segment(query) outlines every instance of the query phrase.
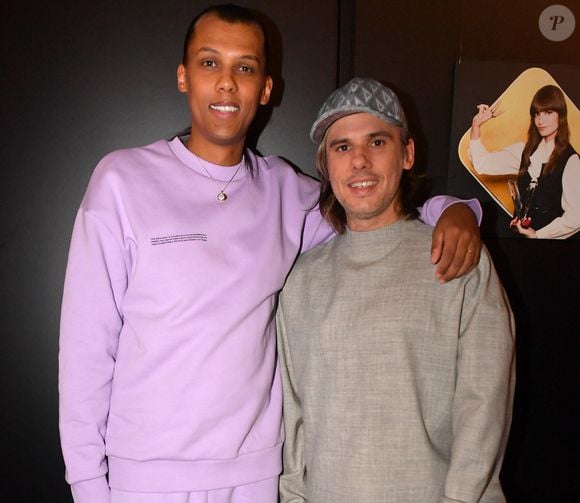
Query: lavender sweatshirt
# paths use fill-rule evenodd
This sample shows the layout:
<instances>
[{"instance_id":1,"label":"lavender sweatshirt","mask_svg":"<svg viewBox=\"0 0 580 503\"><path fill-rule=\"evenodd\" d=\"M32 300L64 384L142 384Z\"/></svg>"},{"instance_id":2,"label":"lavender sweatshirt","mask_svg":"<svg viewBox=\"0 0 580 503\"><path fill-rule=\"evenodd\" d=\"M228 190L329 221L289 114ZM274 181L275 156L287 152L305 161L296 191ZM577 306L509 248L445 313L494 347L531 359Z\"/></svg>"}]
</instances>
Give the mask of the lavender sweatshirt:
<instances>
[{"instance_id":1,"label":"lavender sweatshirt","mask_svg":"<svg viewBox=\"0 0 580 503\"><path fill-rule=\"evenodd\" d=\"M281 471L282 421L282 397L276 357L274 313L277 294L298 254L331 238L332 231L313 207L318 196L318 182L296 172L278 157L261 158L246 152L252 171L243 166L225 190L229 198L221 204L216 198L236 169L214 165L196 158L177 138L140 148L121 150L104 157L95 170L77 216L72 238L63 296L59 362L60 430L67 477L77 503L108 503L110 488L140 492L167 492L207 490L244 484L278 475ZM441 196L430 201L423 209L423 218L431 223L452 200Z\"/></svg>"}]
</instances>

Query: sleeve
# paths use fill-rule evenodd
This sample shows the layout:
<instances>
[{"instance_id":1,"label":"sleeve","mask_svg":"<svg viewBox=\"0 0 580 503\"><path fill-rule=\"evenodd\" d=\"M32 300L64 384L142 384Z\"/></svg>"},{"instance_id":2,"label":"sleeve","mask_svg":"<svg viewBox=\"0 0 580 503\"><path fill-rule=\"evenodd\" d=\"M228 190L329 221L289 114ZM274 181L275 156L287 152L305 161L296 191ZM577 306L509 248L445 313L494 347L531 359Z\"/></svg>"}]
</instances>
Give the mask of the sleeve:
<instances>
[{"instance_id":1,"label":"sleeve","mask_svg":"<svg viewBox=\"0 0 580 503\"><path fill-rule=\"evenodd\" d=\"M66 467L66 479L71 485L75 503L109 503L110 493L106 479L107 468L104 439L108 417L112 382L119 335L122 326L121 303L127 284L127 255L120 243L105 225L94 216L81 208L77 214L71 242L63 295L59 349L59 423L62 449Z\"/></svg>"},{"instance_id":2,"label":"sleeve","mask_svg":"<svg viewBox=\"0 0 580 503\"><path fill-rule=\"evenodd\" d=\"M280 477L279 488L280 503L295 503L306 502L306 469L304 457L303 420L301 402L296 390L296 385L293 373L293 369L283 312L282 303L280 301L276 319L277 329L279 362L280 366L283 386L283 412L285 432L285 440L283 450L283 472Z\"/></svg>"},{"instance_id":3,"label":"sleeve","mask_svg":"<svg viewBox=\"0 0 580 503\"><path fill-rule=\"evenodd\" d=\"M470 159L477 173L485 175L517 175L520 166L522 153L524 148L524 143L519 142L499 151L491 152L487 150L480 139L475 140L470 140L469 148L468 150Z\"/></svg>"},{"instance_id":4,"label":"sleeve","mask_svg":"<svg viewBox=\"0 0 580 503\"><path fill-rule=\"evenodd\" d=\"M426 224L434 227L441 216L446 209L453 204L462 203L468 205L475 215L479 225L481 225L483 212L479 201L475 198L464 200L456 198L452 196L440 195L428 199L423 206L419 208L420 212L420 219Z\"/></svg>"},{"instance_id":5,"label":"sleeve","mask_svg":"<svg viewBox=\"0 0 580 503\"><path fill-rule=\"evenodd\" d=\"M335 237L336 233L329 224L323 217L318 206L318 205L308 211L306 216L303 233L303 241L301 251L301 253L309 250L321 244L326 242Z\"/></svg>"},{"instance_id":6,"label":"sleeve","mask_svg":"<svg viewBox=\"0 0 580 503\"><path fill-rule=\"evenodd\" d=\"M580 228L580 159L578 155L573 155L568 161L564 169L562 180L562 198L561 202L564 212L562 216L555 219L543 228L536 230L536 237L541 238L564 239L576 233Z\"/></svg>"},{"instance_id":7,"label":"sleeve","mask_svg":"<svg viewBox=\"0 0 580 503\"><path fill-rule=\"evenodd\" d=\"M515 377L514 324L508 301L491 262L488 252L484 247L480 263L467 279L464 291L458 345L456 387L453 405L452 419L453 437L450 465L446 479L444 496L439 503L476 501L483 503L505 501L499 479L499 475L510 426Z\"/></svg>"},{"instance_id":8,"label":"sleeve","mask_svg":"<svg viewBox=\"0 0 580 503\"><path fill-rule=\"evenodd\" d=\"M71 486L71 490L74 502L95 502L100 503L111 502L110 489L106 477L102 476L97 478L76 483Z\"/></svg>"}]
</instances>

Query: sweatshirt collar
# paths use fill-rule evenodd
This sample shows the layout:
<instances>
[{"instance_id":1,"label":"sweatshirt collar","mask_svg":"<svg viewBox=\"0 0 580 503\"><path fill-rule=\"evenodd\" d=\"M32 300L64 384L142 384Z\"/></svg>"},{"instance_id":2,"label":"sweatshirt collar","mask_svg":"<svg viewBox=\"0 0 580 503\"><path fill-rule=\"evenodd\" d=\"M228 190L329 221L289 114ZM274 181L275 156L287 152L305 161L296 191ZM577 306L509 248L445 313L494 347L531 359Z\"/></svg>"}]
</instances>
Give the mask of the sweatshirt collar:
<instances>
[{"instance_id":1,"label":"sweatshirt collar","mask_svg":"<svg viewBox=\"0 0 580 503\"><path fill-rule=\"evenodd\" d=\"M236 171L239 166L246 163L249 155L253 155L247 151L239 164L232 166L223 166L215 164L205 160L193 153L185 146L180 137L177 136L168 141L169 147L176 157L185 165L199 174L207 178L209 173L213 179L221 181L228 181L232 178L232 174ZM245 169L240 169L236 176L236 179L244 178L248 174L249 170Z\"/></svg>"}]
</instances>

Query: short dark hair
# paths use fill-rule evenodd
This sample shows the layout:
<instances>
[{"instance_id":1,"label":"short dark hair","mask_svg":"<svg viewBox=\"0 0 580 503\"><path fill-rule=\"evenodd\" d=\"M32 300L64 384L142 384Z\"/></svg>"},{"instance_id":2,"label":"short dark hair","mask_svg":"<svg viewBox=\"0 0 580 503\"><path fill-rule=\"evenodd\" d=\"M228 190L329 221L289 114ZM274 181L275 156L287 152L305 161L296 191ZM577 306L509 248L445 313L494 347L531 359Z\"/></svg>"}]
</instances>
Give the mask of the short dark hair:
<instances>
[{"instance_id":1,"label":"short dark hair","mask_svg":"<svg viewBox=\"0 0 580 503\"><path fill-rule=\"evenodd\" d=\"M328 128L318 147L316 155L316 169L320 179L320 192L318 204L320 212L336 232L340 234L345 232L347 225L346 213L333 192L329 176L326 149ZM423 189L423 177L412 170L404 170L400 182L400 213L406 220L418 219L419 213L416 206L418 197ZM398 128L401 133L401 144L405 148L412 139L408 129Z\"/></svg>"},{"instance_id":2,"label":"short dark hair","mask_svg":"<svg viewBox=\"0 0 580 503\"><path fill-rule=\"evenodd\" d=\"M187 64L188 50L191 40L195 34L195 28L197 23L203 16L211 14L215 15L221 20L232 24L237 23L255 26L259 28L263 35L265 64L266 71L268 74L268 42L267 31L259 13L256 11L234 4L230 3L211 6L200 12L191 22L186 33L183 50L182 61L183 66Z\"/></svg>"}]
</instances>

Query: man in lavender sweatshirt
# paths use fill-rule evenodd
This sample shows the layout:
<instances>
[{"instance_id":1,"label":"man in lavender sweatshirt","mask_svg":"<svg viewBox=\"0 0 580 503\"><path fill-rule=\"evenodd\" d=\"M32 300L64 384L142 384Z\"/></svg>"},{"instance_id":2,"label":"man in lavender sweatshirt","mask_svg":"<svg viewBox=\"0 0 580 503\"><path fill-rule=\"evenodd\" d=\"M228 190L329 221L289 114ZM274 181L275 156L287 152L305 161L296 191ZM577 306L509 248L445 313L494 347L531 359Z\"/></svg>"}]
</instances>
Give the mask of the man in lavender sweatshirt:
<instances>
[{"instance_id":1,"label":"man in lavender sweatshirt","mask_svg":"<svg viewBox=\"0 0 580 503\"><path fill-rule=\"evenodd\" d=\"M59 362L60 428L67 477L76 503L233 502L276 503L283 440L281 384L277 367L274 314L277 296L297 255L334 236L315 206L319 191L319 183L298 174L280 158L257 156L245 148L246 135L258 107L268 103L273 83L266 69L265 34L260 22L249 10L230 5L209 8L193 20L187 35L183 59L177 70L178 90L187 94L191 118L191 136L110 153L97 165L80 207L73 231L63 297ZM423 207L423 219L433 224L434 217L444 213L434 232L432 257L442 282L469 271L478 260L480 244L476 221L469 209L444 197L432 199Z\"/></svg>"}]
</instances>

